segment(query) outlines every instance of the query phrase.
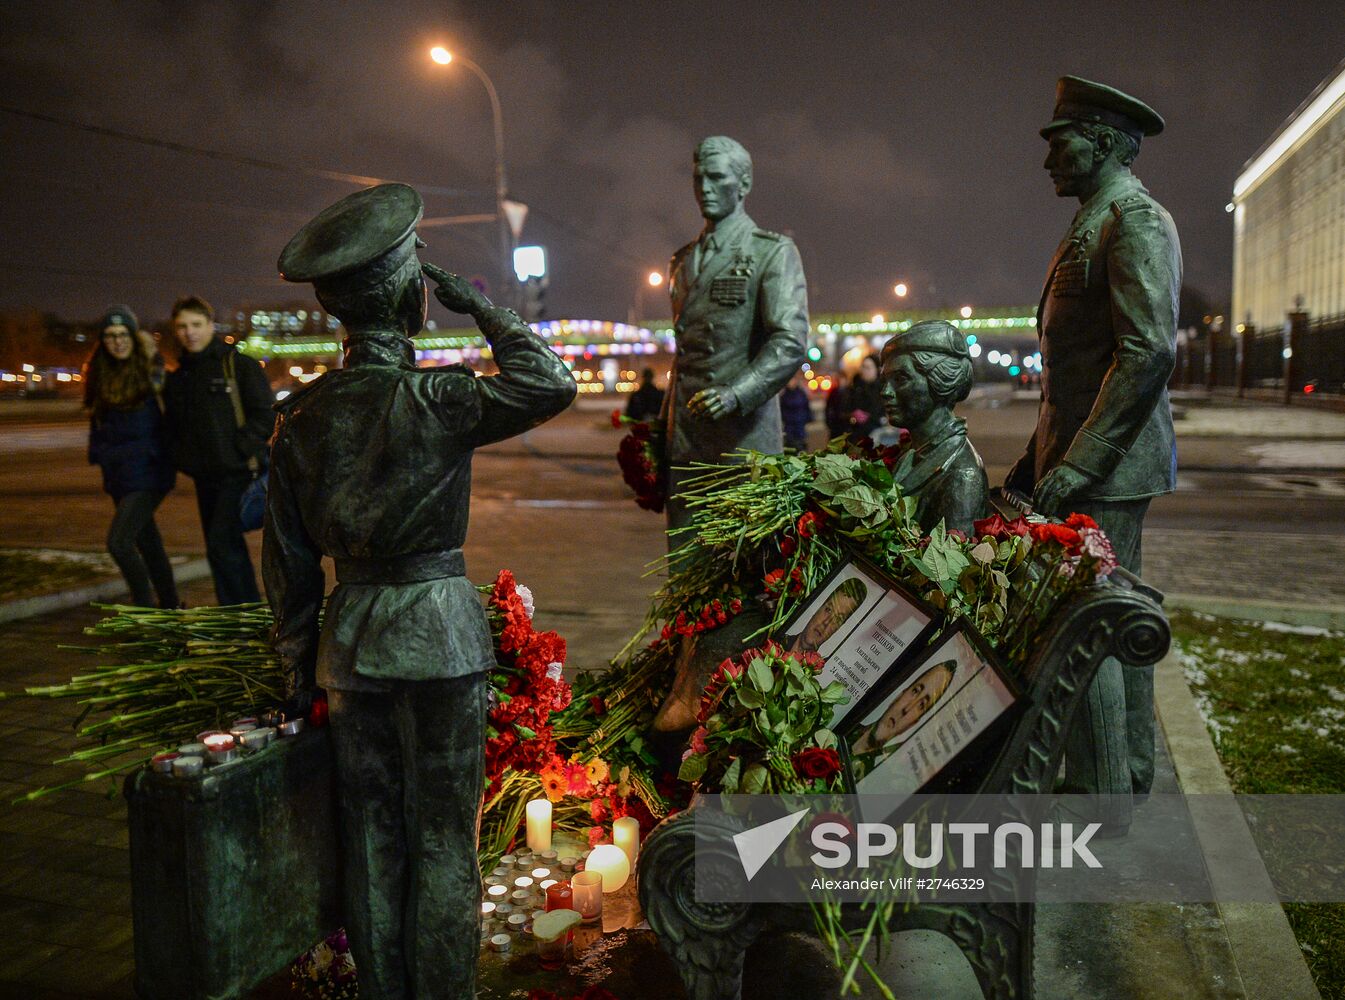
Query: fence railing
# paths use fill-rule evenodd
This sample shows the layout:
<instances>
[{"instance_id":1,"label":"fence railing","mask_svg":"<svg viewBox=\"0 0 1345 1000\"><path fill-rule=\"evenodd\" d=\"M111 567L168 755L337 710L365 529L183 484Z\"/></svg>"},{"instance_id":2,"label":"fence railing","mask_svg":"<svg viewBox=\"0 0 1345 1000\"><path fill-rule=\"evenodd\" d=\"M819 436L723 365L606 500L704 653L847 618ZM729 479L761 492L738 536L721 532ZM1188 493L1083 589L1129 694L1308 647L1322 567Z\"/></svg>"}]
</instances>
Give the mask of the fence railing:
<instances>
[{"instance_id":1,"label":"fence railing","mask_svg":"<svg viewBox=\"0 0 1345 1000\"><path fill-rule=\"evenodd\" d=\"M1258 330L1248 325L1242 332L1225 330L1189 331L1179 336L1176 363L1171 383L1174 388L1234 389L1239 395L1270 390L1281 392L1287 401L1291 396L1315 393L1345 395L1345 315L1313 318L1304 313L1290 313L1282 328Z\"/></svg>"}]
</instances>

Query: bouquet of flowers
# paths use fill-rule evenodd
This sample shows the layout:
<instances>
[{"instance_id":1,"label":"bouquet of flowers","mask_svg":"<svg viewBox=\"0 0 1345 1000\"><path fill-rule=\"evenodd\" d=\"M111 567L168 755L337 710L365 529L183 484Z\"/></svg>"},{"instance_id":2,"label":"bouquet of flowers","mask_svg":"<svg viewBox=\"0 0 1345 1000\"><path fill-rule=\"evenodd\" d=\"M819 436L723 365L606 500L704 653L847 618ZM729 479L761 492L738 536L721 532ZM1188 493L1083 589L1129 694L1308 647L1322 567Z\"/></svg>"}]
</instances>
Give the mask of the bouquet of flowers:
<instances>
[{"instance_id":1,"label":"bouquet of flowers","mask_svg":"<svg viewBox=\"0 0 1345 1000\"><path fill-rule=\"evenodd\" d=\"M661 436L651 422L632 420L613 410L613 427L629 426L629 431L619 444L617 458L624 482L634 491L637 504L642 508L658 513L663 511L666 500L666 479Z\"/></svg>"},{"instance_id":2,"label":"bouquet of flowers","mask_svg":"<svg viewBox=\"0 0 1345 1000\"><path fill-rule=\"evenodd\" d=\"M296 960L290 968L292 993L315 1000L358 1000L359 990L355 966L344 930L338 930Z\"/></svg>"},{"instance_id":3,"label":"bouquet of flowers","mask_svg":"<svg viewBox=\"0 0 1345 1000\"><path fill-rule=\"evenodd\" d=\"M823 689L816 676L824 661L815 653L792 654L770 640L763 646L722 662L706 685L694 730L679 773L680 778L723 793L767 794L840 791L841 760L836 750L836 736L826 727L835 705L849 700L842 683L833 682Z\"/></svg>"}]
</instances>

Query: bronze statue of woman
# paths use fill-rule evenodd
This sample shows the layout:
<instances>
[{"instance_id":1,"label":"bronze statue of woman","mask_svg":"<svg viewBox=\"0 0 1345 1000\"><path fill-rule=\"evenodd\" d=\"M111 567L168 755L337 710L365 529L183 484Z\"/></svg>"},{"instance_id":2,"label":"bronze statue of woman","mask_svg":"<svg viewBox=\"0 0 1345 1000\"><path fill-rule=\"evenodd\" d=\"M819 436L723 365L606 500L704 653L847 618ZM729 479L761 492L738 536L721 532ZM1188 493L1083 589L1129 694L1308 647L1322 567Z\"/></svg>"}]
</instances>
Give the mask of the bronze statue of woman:
<instances>
[{"instance_id":1,"label":"bronze statue of woman","mask_svg":"<svg viewBox=\"0 0 1345 1000\"><path fill-rule=\"evenodd\" d=\"M973 522L985 515L988 499L988 482L981 459L966 435L965 421L953 415L953 406L967 397L973 382L971 360L964 335L947 321L936 320L919 323L889 339L881 353L882 400L890 424L908 429L915 461L897 482L905 494L918 499L916 518L926 532L943 520L945 527L971 534Z\"/></svg>"}]
</instances>

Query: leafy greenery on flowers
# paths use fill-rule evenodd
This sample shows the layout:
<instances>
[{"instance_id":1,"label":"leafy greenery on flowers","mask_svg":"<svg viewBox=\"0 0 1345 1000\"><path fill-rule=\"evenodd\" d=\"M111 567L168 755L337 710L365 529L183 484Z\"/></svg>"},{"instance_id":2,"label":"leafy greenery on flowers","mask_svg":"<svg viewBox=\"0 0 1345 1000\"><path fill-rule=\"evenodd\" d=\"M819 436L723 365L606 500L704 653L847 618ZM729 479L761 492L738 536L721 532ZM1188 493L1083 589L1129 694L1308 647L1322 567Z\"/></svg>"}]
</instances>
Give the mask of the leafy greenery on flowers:
<instances>
[{"instance_id":1,"label":"leafy greenery on flowers","mask_svg":"<svg viewBox=\"0 0 1345 1000\"><path fill-rule=\"evenodd\" d=\"M839 791L840 761L835 751L836 737L825 726L834 706L849 699L841 682L833 682L824 689L816 678L823 661L815 654L789 653L772 641L747 652L735 659L726 659L713 674L702 699L695 730L678 776L683 780L697 783L699 787L725 793L773 793Z\"/></svg>"}]
</instances>

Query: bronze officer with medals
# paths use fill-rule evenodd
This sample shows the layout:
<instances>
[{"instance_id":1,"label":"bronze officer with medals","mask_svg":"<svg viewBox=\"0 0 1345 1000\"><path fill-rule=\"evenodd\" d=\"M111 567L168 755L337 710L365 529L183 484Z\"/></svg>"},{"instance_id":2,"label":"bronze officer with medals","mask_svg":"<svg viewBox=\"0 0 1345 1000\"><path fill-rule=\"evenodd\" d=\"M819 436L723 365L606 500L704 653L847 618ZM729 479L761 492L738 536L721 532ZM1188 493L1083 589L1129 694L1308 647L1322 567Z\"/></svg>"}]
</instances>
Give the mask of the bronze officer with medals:
<instances>
[{"instance_id":1,"label":"bronze officer with medals","mask_svg":"<svg viewBox=\"0 0 1345 1000\"><path fill-rule=\"evenodd\" d=\"M1110 87L1068 76L1058 82L1055 115L1040 132L1050 145L1044 166L1050 173L1058 196L1077 198L1081 205L1048 270L1037 313L1043 376L1038 426L1023 455L1008 476L1005 487L1031 497L1038 512L1062 515L1075 511L1092 516L1109 535L1122 568L1140 572L1142 523L1151 498L1175 490L1177 452L1166 385L1173 368L1182 258L1173 219L1130 171L1142 138L1160 133L1164 120L1144 103ZM1153 776L1154 731L1152 667L1124 667L1110 659L1101 667L1066 749L1066 783L1076 789L1110 794L1109 833L1123 832L1130 822L1129 795L1148 792Z\"/></svg>"}]
</instances>

